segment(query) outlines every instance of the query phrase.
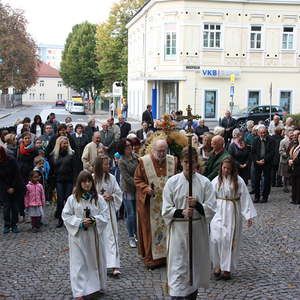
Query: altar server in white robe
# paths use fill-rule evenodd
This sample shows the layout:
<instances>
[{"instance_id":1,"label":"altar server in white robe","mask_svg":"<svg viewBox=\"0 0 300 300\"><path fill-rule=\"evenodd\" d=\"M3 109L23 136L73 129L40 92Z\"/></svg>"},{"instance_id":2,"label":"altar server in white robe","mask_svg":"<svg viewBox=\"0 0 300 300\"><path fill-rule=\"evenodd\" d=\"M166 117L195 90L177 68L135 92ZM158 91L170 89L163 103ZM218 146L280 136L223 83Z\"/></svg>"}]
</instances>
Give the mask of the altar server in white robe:
<instances>
[{"instance_id":1,"label":"altar server in white robe","mask_svg":"<svg viewBox=\"0 0 300 300\"><path fill-rule=\"evenodd\" d=\"M103 237L103 232L109 219L109 214L106 202L102 196L98 195L92 175L86 171L81 171L77 179L77 183L73 193L68 199L62 214L62 218L69 234L70 275L72 291L75 298L81 300L85 296L105 289L107 277L105 253Z\"/></svg>"},{"instance_id":2,"label":"altar server in white robe","mask_svg":"<svg viewBox=\"0 0 300 300\"><path fill-rule=\"evenodd\" d=\"M208 223L213 216L216 203L215 194L211 182L205 177L196 172L198 165L198 155L196 149L193 147L193 175L192 179L193 187L193 197L188 197L189 193L189 184L188 179L189 175L189 164L188 149L187 147L182 150L182 160L183 172L168 179L163 191L163 198L162 215L168 227L167 256L167 276L169 293L172 299L196 299L199 287L207 288L209 283L210 273L209 245L208 230ZM189 278L189 247L188 218L191 215L193 219L193 285L190 285Z\"/></svg>"},{"instance_id":3,"label":"altar server in white robe","mask_svg":"<svg viewBox=\"0 0 300 300\"><path fill-rule=\"evenodd\" d=\"M220 167L219 174L212 182L216 194L217 202L216 213L210 225L210 241L211 257L214 269L214 274L217 279L222 279L226 280L231 279L231 272L236 269L238 261L242 228L242 217L246 218L248 227L252 226L253 219L257 214L251 198L243 179L239 177L235 161L230 157L223 160Z\"/></svg>"},{"instance_id":4,"label":"altar server in white robe","mask_svg":"<svg viewBox=\"0 0 300 300\"><path fill-rule=\"evenodd\" d=\"M95 161L94 173L94 177L96 185L97 192L102 195L107 202L108 207L109 211L109 221L104 231L105 250L106 254L107 268L113 269L113 275L118 277L121 273L119 269L120 267L120 256L118 242L118 233L117 212L120 208L122 203L122 192L117 182L115 177L109 173L110 167L110 160L108 156L98 156Z\"/></svg>"}]
</instances>

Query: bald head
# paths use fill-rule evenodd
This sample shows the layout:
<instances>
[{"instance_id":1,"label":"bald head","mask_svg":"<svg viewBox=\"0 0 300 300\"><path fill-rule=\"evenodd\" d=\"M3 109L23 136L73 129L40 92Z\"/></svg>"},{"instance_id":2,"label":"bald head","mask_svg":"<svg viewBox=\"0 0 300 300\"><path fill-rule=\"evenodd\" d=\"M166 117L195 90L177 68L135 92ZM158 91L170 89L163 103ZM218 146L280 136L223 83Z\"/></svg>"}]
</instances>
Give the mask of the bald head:
<instances>
[{"instance_id":1,"label":"bald head","mask_svg":"<svg viewBox=\"0 0 300 300\"><path fill-rule=\"evenodd\" d=\"M158 139L153 142L153 154L155 158L161 162L166 158L167 153L168 145L166 141L162 139Z\"/></svg>"},{"instance_id":2,"label":"bald head","mask_svg":"<svg viewBox=\"0 0 300 300\"><path fill-rule=\"evenodd\" d=\"M215 152L217 153L222 151L224 148L224 138L222 136L218 135L212 138L211 145L214 151Z\"/></svg>"},{"instance_id":3,"label":"bald head","mask_svg":"<svg viewBox=\"0 0 300 300\"><path fill-rule=\"evenodd\" d=\"M97 132L94 132L92 140L94 140L92 141L98 145L99 143L100 145L101 139L100 132L96 131Z\"/></svg>"}]
</instances>

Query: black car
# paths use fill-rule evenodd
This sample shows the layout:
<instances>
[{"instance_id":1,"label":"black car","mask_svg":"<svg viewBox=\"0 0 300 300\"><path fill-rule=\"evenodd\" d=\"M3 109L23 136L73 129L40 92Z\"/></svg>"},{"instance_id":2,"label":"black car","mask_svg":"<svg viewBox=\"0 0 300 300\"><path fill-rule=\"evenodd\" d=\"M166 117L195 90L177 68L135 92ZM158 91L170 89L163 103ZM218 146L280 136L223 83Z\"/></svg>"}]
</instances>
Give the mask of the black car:
<instances>
[{"instance_id":1,"label":"black car","mask_svg":"<svg viewBox=\"0 0 300 300\"><path fill-rule=\"evenodd\" d=\"M253 120L256 124L260 121L267 122L265 121L269 122L270 114L270 105L260 105L262 106L258 106L247 108L246 108L232 115L233 118L236 119L237 123L237 127L241 127L245 126L246 122L249 120ZM278 115L282 118L285 111L281 106L272 105L271 107L271 111L272 119L274 115Z\"/></svg>"}]
</instances>

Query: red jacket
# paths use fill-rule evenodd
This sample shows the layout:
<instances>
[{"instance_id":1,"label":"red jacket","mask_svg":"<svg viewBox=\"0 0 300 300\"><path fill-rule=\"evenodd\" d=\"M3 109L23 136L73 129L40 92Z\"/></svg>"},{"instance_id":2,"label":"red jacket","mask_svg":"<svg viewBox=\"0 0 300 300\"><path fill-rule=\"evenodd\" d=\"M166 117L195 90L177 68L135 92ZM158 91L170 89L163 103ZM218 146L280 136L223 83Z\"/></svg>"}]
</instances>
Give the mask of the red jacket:
<instances>
[{"instance_id":1,"label":"red jacket","mask_svg":"<svg viewBox=\"0 0 300 300\"><path fill-rule=\"evenodd\" d=\"M30 182L26 185L27 191L24 200L24 204L26 208L30 207L41 206L45 206L45 195L43 186L39 183L34 184L31 182Z\"/></svg>"}]
</instances>

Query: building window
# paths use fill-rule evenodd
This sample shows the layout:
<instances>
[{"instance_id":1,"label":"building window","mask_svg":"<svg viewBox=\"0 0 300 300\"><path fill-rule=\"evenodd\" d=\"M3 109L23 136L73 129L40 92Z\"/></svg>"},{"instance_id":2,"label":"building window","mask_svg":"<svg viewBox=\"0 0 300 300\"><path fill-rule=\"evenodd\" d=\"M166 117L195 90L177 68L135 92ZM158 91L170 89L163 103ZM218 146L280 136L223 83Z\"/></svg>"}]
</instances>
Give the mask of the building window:
<instances>
[{"instance_id":1,"label":"building window","mask_svg":"<svg viewBox=\"0 0 300 300\"><path fill-rule=\"evenodd\" d=\"M284 26L283 28L282 45L282 49L289 50L295 49L294 48L294 27L290 26Z\"/></svg>"},{"instance_id":2,"label":"building window","mask_svg":"<svg viewBox=\"0 0 300 300\"><path fill-rule=\"evenodd\" d=\"M44 100L45 98L45 94L44 93L40 93L39 97L40 95L40 100Z\"/></svg>"},{"instance_id":3,"label":"building window","mask_svg":"<svg viewBox=\"0 0 300 300\"><path fill-rule=\"evenodd\" d=\"M280 105L284 110L285 111L289 113L291 113L291 100L292 92L290 91L281 91L280 94Z\"/></svg>"},{"instance_id":4,"label":"building window","mask_svg":"<svg viewBox=\"0 0 300 300\"><path fill-rule=\"evenodd\" d=\"M58 87L62 87L63 84L62 81L58 81L57 85Z\"/></svg>"},{"instance_id":5,"label":"building window","mask_svg":"<svg viewBox=\"0 0 300 300\"><path fill-rule=\"evenodd\" d=\"M40 87L44 87L45 83L44 80L40 80L39 85Z\"/></svg>"},{"instance_id":6,"label":"building window","mask_svg":"<svg viewBox=\"0 0 300 300\"><path fill-rule=\"evenodd\" d=\"M216 118L216 111L217 95L217 91L213 90L206 90L205 93L205 112L204 110L205 119L211 119Z\"/></svg>"},{"instance_id":7,"label":"building window","mask_svg":"<svg viewBox=\"0 0 300 300\"><path fill-rule=\"evenodd\" d=\"M62 100L62 94L57 94L57 100Z\"/></svg>"},{"instance_id":8,"label":"building window","mask_svg":"<svg viewBox=\"0 0 300 300\"><path fill-rule=\"evenodd\" d=\"M29 96L29 100L35 100L35 93L30 93Z\"/></svg>"},{"instance_id":9,"label":"building window","mask_svg":"<svg viewBox=\"0 0 300 300\"><path fill-rule=\"evenodd\" d=\"M176 55L176 32L166 32L165 35L165 58L168 59L174 59Z\"/></svg>"},{"instance_id":10,"label":"building window","mask_svg":"<svg viewBox=\"0 0 300 300\"><path fill-rule=\"evenodd\" d=\"M221 46L221 25L219 24L204 24L203 39L203 47L206 48L220 48Z\"/></svg>"},{"instance_id":11,"label":"building window","mask_svg":"<svg viewBox=\"0 0 300 300\"><path fill-rule=\"evenodd\" d=\"M250 43L250 48L253 49L262 49L262 26L258 26L254 25L256 26L251 26Z\"/></svg>"},{"instance_id":12,"label":"building window","mask_svg":"<svg viewBox=\"0 0 300 300\"><path fill-rule=\"evenodd\" d=\"M248 107L253 107L259 105L260 101L260 91L248 91Z\"/></svg>"}]
</instances>

